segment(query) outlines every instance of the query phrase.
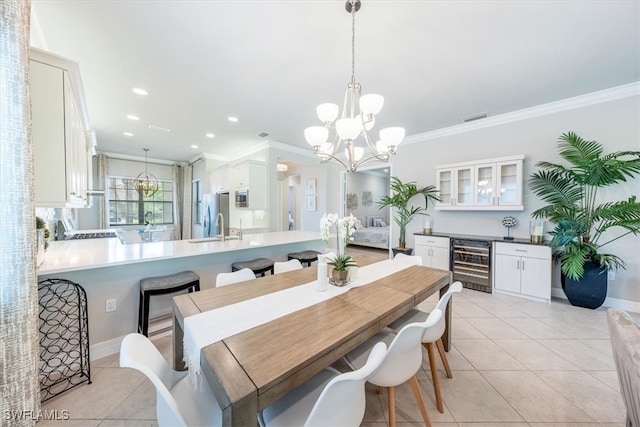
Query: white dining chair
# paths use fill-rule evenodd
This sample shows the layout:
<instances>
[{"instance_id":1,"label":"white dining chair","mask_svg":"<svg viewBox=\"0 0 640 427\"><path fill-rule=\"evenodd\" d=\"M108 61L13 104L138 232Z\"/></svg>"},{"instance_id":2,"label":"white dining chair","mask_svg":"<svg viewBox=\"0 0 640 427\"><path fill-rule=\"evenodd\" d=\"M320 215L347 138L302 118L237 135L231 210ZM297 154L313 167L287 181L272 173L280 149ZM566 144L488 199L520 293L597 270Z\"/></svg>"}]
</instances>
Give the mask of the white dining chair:
<instances>
[{"instance_id":1,"label":"white dining chair","mask_svg":"<svg viewBox=\"0 0 640 427\"><path fill-rule=\"evenodd\" d=\"M256 277L252 270L248 268L244 268L237 271L228 273L219 273L216 278L216 287L218 287L232 284L249 280L255 279Z\"/></svg>"},{"instance_id":2,"label":"white dining chair","mask_svg":"<svg viewBox=\"0 0 640 427\"><path fill-rule=\"evenodd\" d=\"M422 360L421 337L442 318L442 311L434 309L425 321L420 323L412 323L405 326L396 334L385 331L379 333L346 355L345 360L352 368L356 369L364 365L367 356L373 346L380 341L388 343L388 348L383 361L380 366L368 381L374 385L387 389L389 414L389 423L390 427L395 427L395 387L408 381L410 385L426 426L431 426L427 410L419 386L416 375L421 366Z\"/></svg>"},{"instance_id":3,"label":"white dining chair","mask_svg":"<svg viewBox=\"0 0 640 427\"><path fill-rule=\"evenodd\" d=\"M138 230L126 230L122 229L117 231L117 235L123 244L143 243L143 240Z\"/></svg>"},{"instance_id":4,"label":"white dining chair","mask_svg":"<svg viewBox=\"0 0 640 427\"><path fill-rule=\"evenodd\" d=\"M425 333L422 338L422 344L426 348L429 360L433 384L437 407L439 412L443 413L444 409L440 390L433 344L435 343L444 366L447 377L452 379L452 373L447 359L442 340L442 336L445 330L445 317L443 316L440 321ZM425 321L430 314L415 308L388 326L390 328L397 331L406 325L412 323ZM436 308L444 313L448 303L453 294L461 292L462 288L462 283L458 281L450 285L448 290L438 301Z\"/></svg>"},{"instance_id":5,"label":"white dining chair","mask_svg":"<svg viewBox=\"0 0 640 427\"><path fill-rule=\"evenodd\" d=\"M331 367L325 369L308 381L303 384L260 412L258 418L260 426L265 427L292 426L319 427L334 426L359 426L363 419L366 405L365 384L368 378L377 370L386 355L386 345L380 341L373 347L365 363L360 369L350 372L342 373Z\"/></svg>"},{"instance_id":6,"label":"white dining chair","mask_svg":"<svg viewBox=\"0 0 640 427\"><path fill-rule=\"evenodd\" d=\"M303 268L302 263L297 259L292 259L285 262L274 262L274 274L284 273L285 272L297 270Z\"/></svg>"},{"instance_id":7,"label":"white dining chair","mask_svg":"<svg viewBox=\"0 0 640 427\"><path fill-rule=\"evenodd\" d=\"M126 336L121 343L120 356L120 366L124 368L130 368L138 370L148 378L156 388L156 414L158 425L162 427L213 426L222 425L222 415L220 407L206 381L202 382L199 387L194 387L187 375L187 371L175 371L171 369L161 354L148 338L140 334L133 333Z\"/></svg>"},{"instance_id":8,"label":"white dining chair","mask_svg":"<svg viewBox=\"0 0 640 427\"><path fill-rule=\"evenodd\" d=\"M421 256L419 255L409 255L401 253L399 253L395 255L394 260L395 261L401 262L413 265L423 265L423 261Z\"/></svg>"}]
</instances>

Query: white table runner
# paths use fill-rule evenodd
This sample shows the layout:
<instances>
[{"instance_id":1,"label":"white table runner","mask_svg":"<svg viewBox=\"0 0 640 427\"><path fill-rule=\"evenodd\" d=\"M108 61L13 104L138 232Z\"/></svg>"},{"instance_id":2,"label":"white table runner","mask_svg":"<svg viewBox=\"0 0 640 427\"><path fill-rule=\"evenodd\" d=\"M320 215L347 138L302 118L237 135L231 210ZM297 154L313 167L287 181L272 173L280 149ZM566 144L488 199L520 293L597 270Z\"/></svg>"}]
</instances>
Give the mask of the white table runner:
<instances>
[{"instance_id":1,"label":"white table runner","mask_svg":"<svg viewBox=\"0 0 640 427\"><path fill-rule=\"evenodd\" d=\"M184 319L184 358L194 384L199 384L201 374L200 365L200 354L203 347L228 337L292 313L347 292L351 288L362 286L407 268L413 264L392 260L386 260L358 268L358 278L352 281L349 285L343 287L327 286L326 292L317 292L315 281L226 306L191 316Z\"/></svg>"}]
</instances>

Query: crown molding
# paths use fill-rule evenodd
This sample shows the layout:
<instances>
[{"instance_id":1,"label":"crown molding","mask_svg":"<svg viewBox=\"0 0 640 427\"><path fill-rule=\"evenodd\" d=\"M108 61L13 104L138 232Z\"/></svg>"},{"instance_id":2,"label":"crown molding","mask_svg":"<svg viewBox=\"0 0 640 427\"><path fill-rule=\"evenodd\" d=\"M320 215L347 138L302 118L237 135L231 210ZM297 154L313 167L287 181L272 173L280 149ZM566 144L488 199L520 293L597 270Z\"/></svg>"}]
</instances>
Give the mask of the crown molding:
<instances>
[{"instance_id":1,"label":"crown molding","mask_svg":"<svg viewBox=\"0 0 640 427\"><path fill-rule=\"evenodd\" d=\"M636 82L623 85L562 100L515 111L467 123L452 126L409 136L404 140L403 144L410 144L468 132L479 129L491 127L556 113L566 111L634 96L640 96L640 82Z\"/></svg>"},{"instance_id":2,"label":"crown molding","mask_svg":"<svg viewBox=\"0 0 640 427\"><path fill-rule=\"evenodd\" d=\"M125 154L108 152L98 151L97 154L103 154L110 158L132 161L144 163L147 162L151 164L155 164L170 165L178 164L180 163L172 160L149 158L145 160L145 157L139 156L129 155Z\"/></svg>"}]
</instances>

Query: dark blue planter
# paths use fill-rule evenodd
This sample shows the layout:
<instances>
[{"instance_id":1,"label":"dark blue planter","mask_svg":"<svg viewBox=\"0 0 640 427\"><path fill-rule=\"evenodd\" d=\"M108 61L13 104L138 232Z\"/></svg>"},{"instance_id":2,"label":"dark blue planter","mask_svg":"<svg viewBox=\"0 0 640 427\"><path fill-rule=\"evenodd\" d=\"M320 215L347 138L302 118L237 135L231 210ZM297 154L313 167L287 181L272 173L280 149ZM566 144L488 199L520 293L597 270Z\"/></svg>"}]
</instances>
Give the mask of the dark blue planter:
<instances>
[{"instance_id":1,"label":"dark blue planter","mask_svg":"<svg viewBox=\"0 0 640 427\"><path fill-rule=\"evenodd\" d=\"M582 278L577 281L567 278L562 273L561 278L562 287L571 305L593 309L600 307L605 301L607 293L607 270L595 262L589 262L584 265L585 272Z\"/></svg>"}]
</instances>

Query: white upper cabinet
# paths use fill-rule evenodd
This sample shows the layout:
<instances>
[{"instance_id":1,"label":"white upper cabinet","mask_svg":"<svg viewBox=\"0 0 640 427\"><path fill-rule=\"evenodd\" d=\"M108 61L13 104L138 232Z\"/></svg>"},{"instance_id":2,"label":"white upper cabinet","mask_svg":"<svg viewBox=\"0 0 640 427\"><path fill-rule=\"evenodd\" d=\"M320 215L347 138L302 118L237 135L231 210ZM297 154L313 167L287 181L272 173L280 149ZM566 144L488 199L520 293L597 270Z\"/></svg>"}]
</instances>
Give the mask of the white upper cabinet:
<instances>
[{"instance_id":1,"label":"white upper cabinet","mask_svg":"<svg viewBox=\"0 0 640 427\"><path fill-rule=\"evenodd\" d=\"M522 174L524 155L514 156L438 166L436 169L437 173L437 186L441 201L436 203L436 210L523 210L522 195L523 191Z\"/></svg>"},{"instance_id":2,"label":"white upper cabinet","mask_svg":"<svg viewBox=\"0 0 640 427\"><path fill-rule=\"evenodd\" d=\"M223 166L210 171L210 191L213 193L229 192L230 186L230 170L229 166Z\"/></svg>"},{"instance_id":3,"label":"white upper cabinet","mask_svg":"<svg viewBox=\"0 0 640 427\"><path fill-rule=\"evenodd\" d=\"M232 186L235 191L248 191L248 204L246 208L258 210L264 210L267 206L267 169L265 163L254 161L247 161L237 165L231 171Z\"/></svg>"},{"instance_id":4,"label":"white upper cabinet","mask_svg":"<svg viewBox=\"0 0 640 427\"><path fill-rule=\"evenodd\" d=\"M82 87L77 64L40 50L32 49L30 56L30 81L32 112L32 130L34 161L35 197L37 207L86 207L90 205L89 191L92 183L92 157L94 144L89 127Z\"/></svg>"}]
</instances>

